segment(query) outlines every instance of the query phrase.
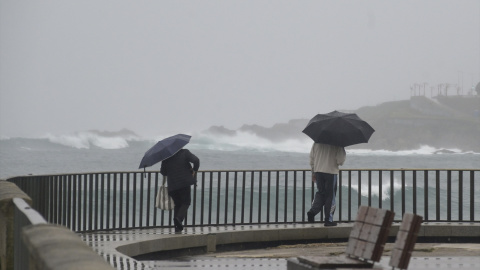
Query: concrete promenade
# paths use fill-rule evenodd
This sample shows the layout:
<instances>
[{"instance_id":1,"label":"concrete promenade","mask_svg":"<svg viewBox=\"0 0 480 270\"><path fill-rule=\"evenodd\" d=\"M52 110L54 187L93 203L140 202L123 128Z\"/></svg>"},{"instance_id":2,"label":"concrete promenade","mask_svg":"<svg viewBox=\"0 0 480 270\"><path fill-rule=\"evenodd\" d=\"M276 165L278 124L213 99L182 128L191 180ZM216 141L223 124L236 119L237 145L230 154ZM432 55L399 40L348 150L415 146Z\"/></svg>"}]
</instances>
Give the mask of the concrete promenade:
<instances>
[{"instance_id":1,"label":"concrete promenade","mask_svg":"<svg viewBox=\"0 0 480 270\"><path fill-rule=\"evenodd\" d=\"M341 257L353 223L341 223L336 227L325 227L319 223L311 224L295 223L297 224L206 227L186 227L182 233L175 234L173 228L141 229L85 233L81 234L82 239L117 269L200 269L204 268L215 269L287 269L286 258L296 257L306 253ZM473 269L480 264L480 223L423 223L419 233L419 239L409 269L446 268ZM428 244L418 243L424 240L450 241L449 240L461 239L469 241L469 244L448 244L444 243ZM375 266L388 268L388 245L380 263ZM390 237L395 238L399 225L394 223L390 231ZM443 253L435 253L433 246L443 245Z\"/></svg>"}]
</instances>

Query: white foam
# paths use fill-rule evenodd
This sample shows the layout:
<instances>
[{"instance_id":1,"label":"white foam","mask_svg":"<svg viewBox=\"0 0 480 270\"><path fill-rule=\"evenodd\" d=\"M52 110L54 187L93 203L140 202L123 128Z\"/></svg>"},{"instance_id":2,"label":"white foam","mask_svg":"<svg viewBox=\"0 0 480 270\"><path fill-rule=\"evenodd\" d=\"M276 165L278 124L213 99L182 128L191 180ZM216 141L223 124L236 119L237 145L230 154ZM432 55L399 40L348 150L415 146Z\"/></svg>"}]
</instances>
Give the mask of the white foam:
<instances>
[{"instance_id":1,"label":"white foam","mask_svg":"<svg viewBox=\"0 0 480 270\"><path fill-rule=\"evenodd\" d=\"M237 130L236 135L231 136L227 135L214 135L206 133L195 134L192 138L191 143L191 147L199 149L206 149L224 151L246 150L253 151L265 151L269 152L271 151L294 152L306 153L310 151L311 144L308 140L300 141L302 140L290 139L277 142L273 142L265 138L260 137L255 134L248 132L238 132Z\"/></svg>"},{"instance_id":2,"label":"white foam","mask_svg":"<svg viewBox=\"0 0 480 270\"><path fill-rule=\"evenodd\" d=\"M271 141L248 132L241 132L237 131L235 135L215 135L208 133L193 134L190 147L201 149L206 149L224 151L246 150L251 151L275 151L286 152L309 153L311 148L312 142L309 138L303 140L297 139L292 139L276 142ZM454 148L446 149L432 147L427 145L423 145L417 149L395 151L387 150L355 149L350 149L346 147L347 154L361 156L397 156L420 155L449 154L480 154L471 151L467 152L463 152L459 149Z\"/></svg>"},{"instance_id":3,"label":"white foam","mask_svg":"<svg viewBox=\"0 0 480 270\"><path fill-rule=\"evenodd\" d=\"M382 189L381 191L383 200L389 199L391 194L391 187L389 182L387 183L382 184ZM395 177L393 183L393 191L394 193L402 189L402 185L401 180ZM369 188L368 184L364 181L361 185L361 195L365 197L368 197L369 193ZM376 196L379 197L380 193L379 186L380 185L372 183L371 188L371 192L372 196ZM353 191L354 190L358 192L358 185L352 185L351 187ZM410 187L411 185L407 183L405 185L406 187ZM341 186L348 186L348 183L345 183Z\"/></svg>"},{"instance_id":4,"label":"white foam","mask_svg":"<svg viewBox=\"0 0 480 270\"><path fill-rule=\"evenodd\" d=\"M410 150L402 150L398 151L384 150L357 149L348 149L346 150L348 154L357 155L370 155L368 156L374 155L397 156L418 155L422 155L445 154L447 153L452 154L479 154L471 151L467 152L463 152L459 149L455 148L447 149L441 149L433 147L426 145L419 147L421 148Z\"/></svg>"},{"instance_id":5,"label":"white foam","mask_svg":"<svg viewBox=\"0 0 480 270\"><path fill-rule=\"evenodd\" d=\"M280 152L309 153L311 148L312 142L310 138L300 139L291 139L275 142L248 132L237 131L234 136L212 134L207 132L199 133L193 133L189 147L195 149L205 149L221 151L236 151L243 150L248 151L271 152L279 151ZM48 134L40 138L47 139L51 142L79 149L90 149L92 146L104 149L121 149L129 146L129 141L146 141L154 143L171 135L160 135L153 138L142 138L133 136L102 136L94 132L85 131L71 134L56 135ZM347 154L357 156L397 156L420 155L469 154L480 155L480 153L471 151L463 152L459 149L454 148L444 149L424 145L417 149L394 151L389 150L353 149L346 147ZM3 137L0 140L9 140L13 138ZM368 143L364 145L368 148Z\"/></svg>"},{"instance_id":6,"label":"white foam","mask_svg":"<svg viewBox=\"0 0 480 270\"><path fill-rule=\"evenodd\" d=\"M120 149L128 147L128 143L126 139L121 137L105 137L89 132L80 132L75 134L67 135L56 135L48 134L45 136L50 142L59 144L79 149L89 149L92 145L103 149Z\"/></svg>"}]
</instances>

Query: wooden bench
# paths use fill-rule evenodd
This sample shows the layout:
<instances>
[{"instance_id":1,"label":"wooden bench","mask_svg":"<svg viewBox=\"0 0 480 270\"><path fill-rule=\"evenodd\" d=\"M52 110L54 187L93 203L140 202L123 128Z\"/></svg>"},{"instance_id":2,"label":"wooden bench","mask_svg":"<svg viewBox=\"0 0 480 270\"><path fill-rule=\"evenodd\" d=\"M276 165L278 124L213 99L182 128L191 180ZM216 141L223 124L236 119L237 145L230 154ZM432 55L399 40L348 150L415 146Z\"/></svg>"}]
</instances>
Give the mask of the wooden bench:
<instances>
[{"instance_id":1,"label":"wooden bench","mask_svg":"<svg viewBox=\"0 0 480 270\"><path fill-rule=\"evenodd\" d=\"M298 261L311 267L321 269L330 268L372 268L374 263L379 261L383 252L389 233L395 213L389 210L381 209L365 206L360 206L354 225L350 234L346 250L346 257L337 257L339 258L329 257L305 256L298 257Z\"/></svg>"},{"instance_id":2,"label":"wooden bench","mask_svg":"<svg viewBox=\"0 0 480 270\"><path fill-rule=\"evenodd\" d=\"M402 220L391 255L389 265L395 268L403 269L407 269L409 264L410 260L417 238L420 227L424 217L410 213L405 213Z\"/></svg>"}]
</instances>

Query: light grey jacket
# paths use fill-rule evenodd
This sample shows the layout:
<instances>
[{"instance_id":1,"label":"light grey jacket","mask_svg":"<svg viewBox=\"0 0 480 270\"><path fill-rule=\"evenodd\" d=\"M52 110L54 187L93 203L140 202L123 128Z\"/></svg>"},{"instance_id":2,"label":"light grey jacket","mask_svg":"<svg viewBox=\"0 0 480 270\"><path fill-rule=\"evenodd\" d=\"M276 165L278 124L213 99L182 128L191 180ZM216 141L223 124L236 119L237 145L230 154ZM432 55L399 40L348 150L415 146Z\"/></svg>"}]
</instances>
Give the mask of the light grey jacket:
<instances>
[{"instance_id":1,"label":"light grey jacket","mask_svg":"<svg viewBox=\"0 0 480 270\"><path fill-rule=\"evenodd\" d=\"M320 172L332 174L339 174L339 166L345 162L346 158L346 153L344 147L330 145L318 143L314 143L311 150L310 155L310 164L312 171L312 173L316 172Z\"/></svg>"}]
</instances>

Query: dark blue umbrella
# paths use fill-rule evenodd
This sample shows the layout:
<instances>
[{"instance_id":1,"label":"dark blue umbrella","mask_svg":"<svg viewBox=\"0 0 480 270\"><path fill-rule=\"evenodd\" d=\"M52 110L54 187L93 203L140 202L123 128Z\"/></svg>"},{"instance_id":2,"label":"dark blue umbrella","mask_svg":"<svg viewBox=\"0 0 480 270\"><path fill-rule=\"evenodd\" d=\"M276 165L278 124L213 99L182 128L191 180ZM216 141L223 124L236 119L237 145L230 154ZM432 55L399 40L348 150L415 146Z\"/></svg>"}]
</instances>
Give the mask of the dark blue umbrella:
<instances>
[{"instance_id":1,"label":"dark blue umbrella","mask_svg":"<svg viewBox=\"0 0 480 270\"><path fill-rule=\"evenodd\" d=\"M310 120L303 132L311 138L317 143L320 143L339 146L343 147L356 144L369 142L368 141L375 130L366 122L360 118L354 113L345 113L334 111L327 114L318 114Z\"/></svg>"},{"instance_id":2,"label":"dark blue umbrella","mask_svg":"<svg viewBox=\"0 0 480 270\"><path fill-rule=\"evenodd\" d=\"M166 138L158 142L146 152L144 156L141 161L139 168L145 168L153 165L172 156L185 146L185 145L189 143L191 136L183 134L178 134L173 136Z\"/></svg>"}]
</instances>

